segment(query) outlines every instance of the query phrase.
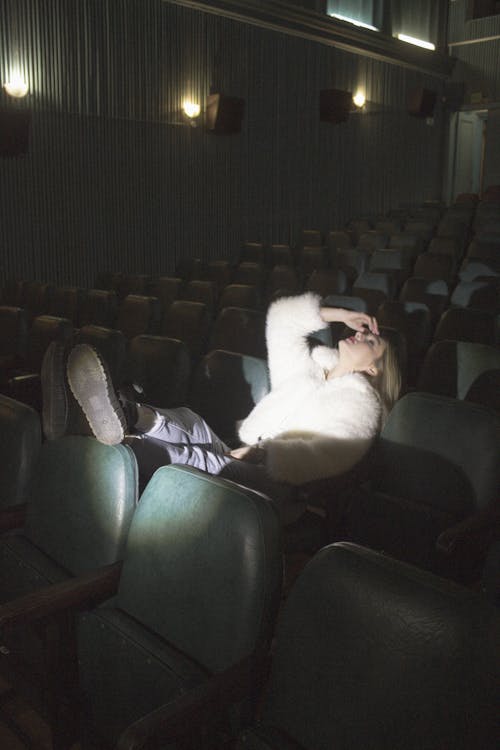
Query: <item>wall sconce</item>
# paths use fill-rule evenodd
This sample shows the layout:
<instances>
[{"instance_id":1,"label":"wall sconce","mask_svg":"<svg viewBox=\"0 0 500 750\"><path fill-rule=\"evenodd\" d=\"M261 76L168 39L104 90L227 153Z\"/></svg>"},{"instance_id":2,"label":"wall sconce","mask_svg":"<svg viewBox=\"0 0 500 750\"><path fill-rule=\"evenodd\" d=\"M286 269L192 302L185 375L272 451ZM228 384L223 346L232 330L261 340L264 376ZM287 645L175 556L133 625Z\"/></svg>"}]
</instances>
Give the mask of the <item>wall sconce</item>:
<instances>
[{"instance_id":1,"label":"wall sconce","mask_svg":"<svg viewBox=\"0 0 500 750\"><path fill-rule=\"evenodd\" d=\"M3 87L9 96L16 98L22 98L27 95L29 87L25 80L22 77L20 73L13 73L9 80L10 81L5 82Z\"/></svg>"},{"instance_id":2,"label":"wall sconce","mask_svg":"<svg viewBox=\"0 0 500 750\"><path fill-rule=\"evenodd\" d=\"M184 100L182 106L182 110L185 117L189 123L192 127L196 127L198 123L198 119L201 112L201 108L199 104L194 102L190 100Z\"/></svg>"},{"instance_id":3,"label":"wall sconce","mask_svg":"<svg viewBox=\"0 0 500 750\"><path fill-rule=\"evenodd\" d=\"M366 102L366 98L364 93L360 90L356 92L356 93L353 97L353 103L358 110L363 109L364 106Z\"/></svg>"}]
</instances>

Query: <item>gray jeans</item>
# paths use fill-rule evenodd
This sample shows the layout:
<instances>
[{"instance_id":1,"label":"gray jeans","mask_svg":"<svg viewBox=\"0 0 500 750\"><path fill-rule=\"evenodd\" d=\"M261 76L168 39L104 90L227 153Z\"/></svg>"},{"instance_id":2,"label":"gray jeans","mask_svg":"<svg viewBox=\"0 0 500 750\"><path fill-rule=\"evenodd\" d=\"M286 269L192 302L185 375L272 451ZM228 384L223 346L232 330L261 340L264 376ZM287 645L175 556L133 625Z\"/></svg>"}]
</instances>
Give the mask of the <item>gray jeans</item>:
<instances>
[{"instance_id":1,"label":"gray jeans","mask_svg":"<svg viewBox=\"0 0 500 750\"><path fill-rule=\"evenodd\" d=\"M289 524L296 520L305 509L305 504L297 501L295 488L289 484L272 480L264 466L235 459L227 455L230 449L211 429L204 419L187 407L181 407L173 409L158 409L144 405L139 405L139 425L136 429L136 438L129 442L137 458L142 483L145 484L156 470L161 466L175 463L192 466L213 475L218 475L260 492L273 500L284 524ZM149 420L140 418L149 415Z\"/></svg>"}]
</instances>

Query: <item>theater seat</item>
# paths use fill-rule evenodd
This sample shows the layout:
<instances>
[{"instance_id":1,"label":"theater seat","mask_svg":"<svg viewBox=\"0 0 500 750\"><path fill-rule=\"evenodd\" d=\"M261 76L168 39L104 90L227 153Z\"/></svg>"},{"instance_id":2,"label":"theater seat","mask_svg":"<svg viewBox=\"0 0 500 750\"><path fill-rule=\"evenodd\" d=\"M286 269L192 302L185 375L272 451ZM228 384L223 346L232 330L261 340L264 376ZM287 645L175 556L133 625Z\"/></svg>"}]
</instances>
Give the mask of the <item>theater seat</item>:
<instances>
[{"instance_id":1,"label":"theater seat","mask_svg":"<svg viewBox=\"0 0 500 750\"><path fill-rule=\"evenodd\" d=\"M464 399L477 378L484 372L489 370L500 369L500 349L484 344L460 341L443 340L434 343L427 352L420 371L417 386L419 390L460 399Z\"/></svg>"},{"instance_id":2,"label":"theater seat","mask_svg":"<svg viewBox=\"0 0 500 750\"><path fill-rule=\"evenodd\" d=\"M242 733L237 750L300 748L310 750L341 748L345 750L389 750L439 750L449 747L472 750L475 746L490 750L495 747L495 682L500 674L494 646L499 634L499 613L477 595L408 566L354 545L338 544L321 549L303 571L288 597L277 629L276 644L269 683L265 692L259 725Z\"/></svg>"},{"instance_id":3,"label":"theater seat","mask_svg":"<svg viewBox=\"0 0 500 750\"><path fill-rule=\"evenodd\" d=\"M498 502L498 488L500 484L500 463L497 458L500 442L500 419L488 410L473 403L422 392L413 392L403 396L394 406L371 455L370 478L349 499L343 522L337 532L337 539L347 539L385 552L397 558L460 580L467 580L475 573L473 561L446 556L436 545L440 534L466 519L472 519Z\"/></svg>"},{"instance_id":4,"label":"theater seat","mask_svg":"<svg viewBox=\"0 0 500 750\"><path fill-rule=\"evenodd\" d=\"M138 497L138 477L135 457L128 445L106 446L91 437L69 436L42 444L28 500L25 525L14 533L4 533L0 538L0 621L2 635L2 649L0 657L0 672L10 685L45 717L56 734L74 730L73 714L76 709L74 687L76 664L74 647L71 642L71 625L70 612L79 607L79 599L90 583L94 583L95 603L104 593L113 594L119 569L116 564L123 556L125 540ZM39 613L41 621L32 621Z\"/></svg>"},{"instance_id":5,"label":"theater seat","mask_svg":"<svg viewBox=\"0 0 500 750\"><path fill-rule=\"evenodd\" d=\"M270 388L267 362L263 359L230 351L220 350L213 350L202 358L193 377L193 384L190 392L189 403L194 410L203 417L215 432L228 446L238 446L237 429L238 422L246 418L254 406L268 393Z\"/></svg>"},{"instance_id":6,"label":"theater seat","mask_svg":"<svg viewBox=\"0 0 500 750\"><path fill-rule=\"evenodd\" d=\"M80 676L84 709L84 738L92 745L115 747L121 733L133 720L148 724L150 717L167 710L180 697L198 693L218 674L232 668L242 661L256 667L258 653L267 652L281 593L282 555L279 520L271 502L263 495L189 467L172 465L158 470L147 485L131 525L117 597L112 602L81 616L77 631ZM200 736L189 747L203 748ZM216 713L209 718L216 721L222 717Z\"/></svg>"},{"instance_id":7,"label":"theater seat","mask_svg":"<svg viewBox=\"0 0 500 750\"><path fill-rule=\"evenodd\" d=\"M443 313L436 326L434 333L434 340L438 341L446 339L464 341L494 345L500 343L500 316L486 311L473 308L450 307Z\"/></svg>"},{"instance_id":8,"label":"theater seat","mask_svg":"<svg viewBox=\"0 0 500 750\"><path fill-rule=\"evenodd\" d=\"M213 326L207 349L209 352L216 349L223 349L240 353L267 360L267 353L265 337L265 313L257 310L237 307L225 307L220 312Z\"/></svg>"},{"instance_id":9,"label":"theater seat","mask_svg":"<svg viewBox=\"0 0 500 750\"><path fill-rule=\"evenodd\" d=\"M326 546L312 558L296 580L282 609L277 628L269 680L263 693L259 720L244 729L231 747L237 750L390 750L441 750L445 748L494 750L497 741L498 649L500 614L484 597L412 567L350 543ZM168 740L176 737L181 726L189 727L212 706L231 699L231 683L219 681L196 700L178 702L179 711L153 718L148 725L137 721L122 737L120 748L146 746L169 746ZM232 676L235 693L242 676L238 673ZM211 738L216 748L224 745Z\"/></svg>"},{"instance_id":10,"label":"theater seat","mask_svg":"<svg viewBox=\"0 0 500 750\"><path fill-rule=\"evenodd\" d=\"M0 472L0 508L10 508L22 505L26 502L34 469L37 462L41 443L41 429L39 415L30 407L0 394L0 454L2 458Z\"/></svg>"}]
</instances>

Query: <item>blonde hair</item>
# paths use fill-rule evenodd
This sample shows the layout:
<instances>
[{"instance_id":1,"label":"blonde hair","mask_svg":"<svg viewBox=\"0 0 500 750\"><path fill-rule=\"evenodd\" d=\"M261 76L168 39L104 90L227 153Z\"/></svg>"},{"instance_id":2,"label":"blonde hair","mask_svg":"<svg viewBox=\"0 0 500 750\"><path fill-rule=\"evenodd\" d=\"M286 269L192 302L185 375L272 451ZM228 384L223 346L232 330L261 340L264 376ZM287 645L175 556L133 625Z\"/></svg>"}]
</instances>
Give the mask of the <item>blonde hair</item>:
<instances>
[{"instance_id":1,"label":"blonde hair","mask_svg":"<svg viewBox=\"0 0 500 750\"><path fill-rule=\"evenodd\" d=\"M397 351L394 343L383 336L381 337L386 345L383 353L377 363L377 374L369 379L374 386L379 394L384 407L385 412L388 413L399 397L402 382L401 373Z\"/></svg>"}]
</instances>

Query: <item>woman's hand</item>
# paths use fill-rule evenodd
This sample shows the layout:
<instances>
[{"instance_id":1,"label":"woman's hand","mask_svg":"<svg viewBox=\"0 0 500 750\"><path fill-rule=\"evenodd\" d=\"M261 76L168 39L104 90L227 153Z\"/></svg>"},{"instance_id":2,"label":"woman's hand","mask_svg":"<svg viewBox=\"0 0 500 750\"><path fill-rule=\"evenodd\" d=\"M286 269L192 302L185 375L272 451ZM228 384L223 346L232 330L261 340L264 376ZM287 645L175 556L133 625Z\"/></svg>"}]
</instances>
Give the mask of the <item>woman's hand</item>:
<instances>
[{"instance_id":1,"label":"woman's hand","mask_svg":"<svg viewBox=\"0 0 500 750\"><path fill-rule=\"evenodd\" d=\"M365 313L338 308L322 307L320 311L321 317L326 322L339 322L343 323L354 330L363 332L366 326L374 335L379 335L379 330L376 318Z\"/></svg>"},{"instance_id":2,"label":"woman's hand","mask_svg":"<svg viewBox=\"0 0 500 750\"><path fill-rule=\"evenodd\" d=\"M241 447L234 449L229 452L229 455L233 458L256 464L263 463L265 454L264 448L257 446L241 446Z\"/></svg>"}]
</instances>

